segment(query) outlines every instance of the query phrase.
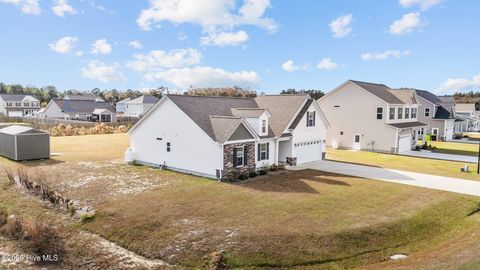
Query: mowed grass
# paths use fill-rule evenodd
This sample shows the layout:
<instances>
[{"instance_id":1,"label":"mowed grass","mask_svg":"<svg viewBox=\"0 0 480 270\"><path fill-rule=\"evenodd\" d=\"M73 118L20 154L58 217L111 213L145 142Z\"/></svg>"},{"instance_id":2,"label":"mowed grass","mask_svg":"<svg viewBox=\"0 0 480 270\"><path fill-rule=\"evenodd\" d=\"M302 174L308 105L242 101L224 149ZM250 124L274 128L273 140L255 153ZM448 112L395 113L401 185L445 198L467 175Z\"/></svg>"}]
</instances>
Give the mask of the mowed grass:
<instances>
[{"instance_id":1,"label":"mowed grass","mask_svg":"<svg viewBox=\"0 0 480 270\"><path fill-rule=\"evenodd\" d=\"M449 154L464 155L473 156L477 156L478 154L479 148L478 144L461 143L451 142L442 142L432 141L427 143L438 148L433 152L435 152Z\"/></svg>"},{"instance_id":2,"label":"mowed grass","mask_svg":"<svg viewBox=\"0 0 480 270\"><path fill-rule=\"evenodd\" d=\"M471 171L475 171L475 164L468 163L447 161L430 159L404 156L378 153L362 151L338 150L328 148L326 157L331 160L375 166L385 168L409 171L434 175L480 181L480 175L478 175L474 172L464 173L459 170L465 165L470 165Z\"/></svg>"},{"instance_id":3,"label":"mowed grass","mask_svg":"<svg viewBox=\"0 0 480 270\"><path fill-rule=\"evenodd\" d=\"M129 142L128 134L124 133L119 133L117 134L93 135L75 136L55 137L51 137L51 152L61 154L58 156L53 156L51 160L66 161L99 161L116 159L124 157L125 150L128 148Z\"/></svg>"}]
</instances>

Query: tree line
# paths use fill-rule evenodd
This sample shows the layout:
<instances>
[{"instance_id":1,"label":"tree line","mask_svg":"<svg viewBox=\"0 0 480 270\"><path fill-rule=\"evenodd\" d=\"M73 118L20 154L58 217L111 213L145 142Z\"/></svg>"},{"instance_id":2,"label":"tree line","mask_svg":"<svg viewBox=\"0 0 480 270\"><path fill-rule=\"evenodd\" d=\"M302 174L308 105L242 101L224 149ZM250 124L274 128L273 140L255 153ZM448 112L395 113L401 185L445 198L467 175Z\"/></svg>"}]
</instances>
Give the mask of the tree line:
<instances>
[{"instance_id":1,"label":"tree line","mask_svg":"<svg viewBox=\"0 0 480 270\"><path fill-rule=\"evenodd\" d=\"M458 92L453 95L453 96L456 103L474 103L475 105L476 110L480 110L480 92L475 91L472 91L464 93Z\"/></svg>"},{"instance_id":2,"label":"tree line","mask_svg":"<svg viewBox=\"0 0 480 270\"><path fill-rule=\"evenodd\" d=\"M114 104L121 100L128 98L134 99L142 95L151 95L160 98L165 94L169 93L169 88L162 86L145 91L135 90L130 89L124 90L111 89L101 90L98 87L91 90L77 90L73 89L64 91L59 91L54 85L49 85L42 87L28 86L24 86L20 84L5 84L0 82L0 94L27 94L35 96L39 99L42 105L46 105L51 99L62 98L67 95L90 95L99 96L107 102ZM183 92L184 95L197 96L219 96L242 97L257 97L257 92L253 90L244 88L237 86L231 87L209 88L190 88ZM298 90L291 88L280 91L281 94L309 94L312 98L317 99L323 96L325 94L322 90L308 89L302 89Z\"/></svg>"}]
</instances>

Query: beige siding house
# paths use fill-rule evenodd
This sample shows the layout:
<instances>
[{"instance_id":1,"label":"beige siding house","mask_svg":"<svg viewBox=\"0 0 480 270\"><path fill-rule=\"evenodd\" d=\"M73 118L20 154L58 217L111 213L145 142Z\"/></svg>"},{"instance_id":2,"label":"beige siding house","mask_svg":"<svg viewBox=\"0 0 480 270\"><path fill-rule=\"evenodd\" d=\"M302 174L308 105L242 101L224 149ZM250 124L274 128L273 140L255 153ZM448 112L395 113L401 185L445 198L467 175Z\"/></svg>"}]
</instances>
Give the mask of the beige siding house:
<instances>
[{"instance_id":1,"label":"beige siding house","mask_svg":"<svg viewBox=\"0 0 480 270\"><path fill-rule=\"evenodd\" d=\"M427 91L415 89L421 105L421 108L418 114L418 120L428 125L425 129L419 129L419 137L425 133L432 136L432 140L453 140L455 120L453 109L453 103L443 101L435 95Z\"/></svg>"},{"instance_id":2,"label":"beige siding house","mask_svg":"<svg viewBox=\"0 0 480 270\"><path fill-rule=\"evenodd\" d=\"M327 146L346 149L376 151L380 152L397 153L408 151L415 147L418 139L425 139L418 137L418 130L428 125L418 121L417 117L419 108L418 97L413 90L398 89L394 90L385 85L349 80L318 100L320 107L331 124L327 136Z\"/></svg>"}]
</instances>

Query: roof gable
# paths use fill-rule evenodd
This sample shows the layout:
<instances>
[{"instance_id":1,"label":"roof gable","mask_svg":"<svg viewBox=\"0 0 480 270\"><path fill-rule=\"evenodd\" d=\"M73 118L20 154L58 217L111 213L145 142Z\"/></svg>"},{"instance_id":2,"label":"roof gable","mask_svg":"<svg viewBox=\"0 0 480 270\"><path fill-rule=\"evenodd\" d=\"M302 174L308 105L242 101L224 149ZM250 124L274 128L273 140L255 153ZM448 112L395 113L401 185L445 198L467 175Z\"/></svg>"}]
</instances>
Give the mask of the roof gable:
<instances>
[{"instance_id":1,"label":"roof gable","mask_svg":"<svg viewBox=\"0 0 480 270\"><path fill-rule=\"evenodd\" d=\"M383 84L370 83L366 82L351 80L350 81L358 86L374 95L384 101L390 104L404 104L404 102L391 92L389 87Z\"/></svg>"}]
</instances>

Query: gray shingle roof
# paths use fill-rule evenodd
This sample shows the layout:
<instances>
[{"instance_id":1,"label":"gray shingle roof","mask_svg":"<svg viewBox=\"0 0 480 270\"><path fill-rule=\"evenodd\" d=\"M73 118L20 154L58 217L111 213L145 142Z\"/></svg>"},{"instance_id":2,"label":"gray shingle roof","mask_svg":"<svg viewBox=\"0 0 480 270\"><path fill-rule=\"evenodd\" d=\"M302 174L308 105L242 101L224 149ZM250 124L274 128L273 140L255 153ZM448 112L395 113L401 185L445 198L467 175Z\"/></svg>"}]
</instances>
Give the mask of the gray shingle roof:
<instances>
[{"instance_id":1,"label":"gray shingle roof","mask_svg":"<svg viewBox=\"0 0 480 270\"><path fill-rule=\"evenodd\" d=\"M260 117L265 111L265 109L263 108L232 108L231 111L232 111L232 115L242 117Z\"/></svg>"},{"instance_id":2,"label":"gray shingle roof","mask_svg":"<svg viewBox=\"0 0 480 270\"><path fill-rule=\"evenodd\" d=\"M154 104L158 102L160 100L157 97L148 95L144 95L139 97L138 97L128 102L129 103L133 103L150 104Z\"/></svg>"},{"instance_id":3,"label":"gray shingle roof","mask_svg":"<svg viewBox=\"0 0 480 270\"><path fill-rule=\"evenodd\" d=\"M269 120L269 135L261 138L281 136L283 132L304 103L310 97L307 95L280 95L264 96L253 98L219 97L197 96L167 95L167 97L179 107L184 112L203 130L214 140L220 142L224 142L226 134L231 134L231 127L238 123L243 115L239 115L242 110L242 114L248 111L248 115L258 115L259 111L263 112L265 108L270 112L271 116ZM240 111L235 109L240 107Z\"/></svg>"},{"instance_id":4,"label":"gray shingle roof","mask_svg":"<svg viewBox=\"0 0 480 270\"><path fill-rule=\"evenodd\" d=\"M30 96L38 100L38 98L36 96L24 94L0 94L0 97L5 101L22 101L25 97Z\"/></svg>"},{"instance_id":5,"label":"gray shingle roof","mask_svg":"<svg viewBox=\"0 0 480 270\"><path fill-rule=\"evenodd\" d=\"M415 127L426 126L428 125L421 122L407 122L403 123L397 123L387 124L396 128L410 128Z\"/></svg>"},{"instance_id":6,"label":"gray shingle roof","mask_svg":"<svg viewBox=\"0 0 480 270\"><path fill-rule=\"evenodd\" d=\"M418 95L428 101L436 105L439 105L444 102L438 97L432 93L428 91L422 90L416 90L417 95Z\"/></svg>"},{"instance_id":7,"label":"gray shingle roof","mask_svg":"<svg viewBox=\"0 0 480 270\"><path fill-rule=\"evenodd\" d=\"M351 80L350 81L371 93L381 99L390 104L405 104L401 100L388 90L392 90L387 86L383 84L370 83L366 82Z\"/></svg>"},{"instance_id":8,"label":"gray shingle roof","mask_svg":"<svg viewBox=\"0 0 480 270\"><path fill-rule=\"evenodd\" d=\"M413 89L393 89L388 91L392 92L391 93L405 104L417 104L417 101L415 97L415 90Z\"/></svg>"},{"instance_id":9,"label":"gray shingle roof","mask_svg":"<svg viewBox=\"0 0 480 270\"><path fill-rule=\"evenodd\" d=\"M96 109L106 109L112 112L116 112L111 104L106 102L98 102L90 100L72 100L56 99L51 100L59 106L64 113L92 113Z\"/></svg>"},{"instance_id":10,"label":"gray shingle roof","mask_svg":"<svg viewBox=\"0 0 480 270\"><path fill-rule=\"evenodd\" d=\"M98 99L100 100L104 100L102 98L98 96L88 95L66 95L64 98L64 99L69 100L85 100L94 101Z\"/></svg>"},{"instance_id":11,"label":"gray shingle roof","mask_svg":"<svg viewBox=\"0 0 480 270\"><path fill-rule=\"evenodd\" d=\"M296 95L275 95L261 96L254 98L260 108L266 108L270 112L272 116L269 120L269 124L275 136L280 137L287 128L292 120L301 109L306 100L311 98L308 94L300 94Z\"/></svg>"}]
</instances>

